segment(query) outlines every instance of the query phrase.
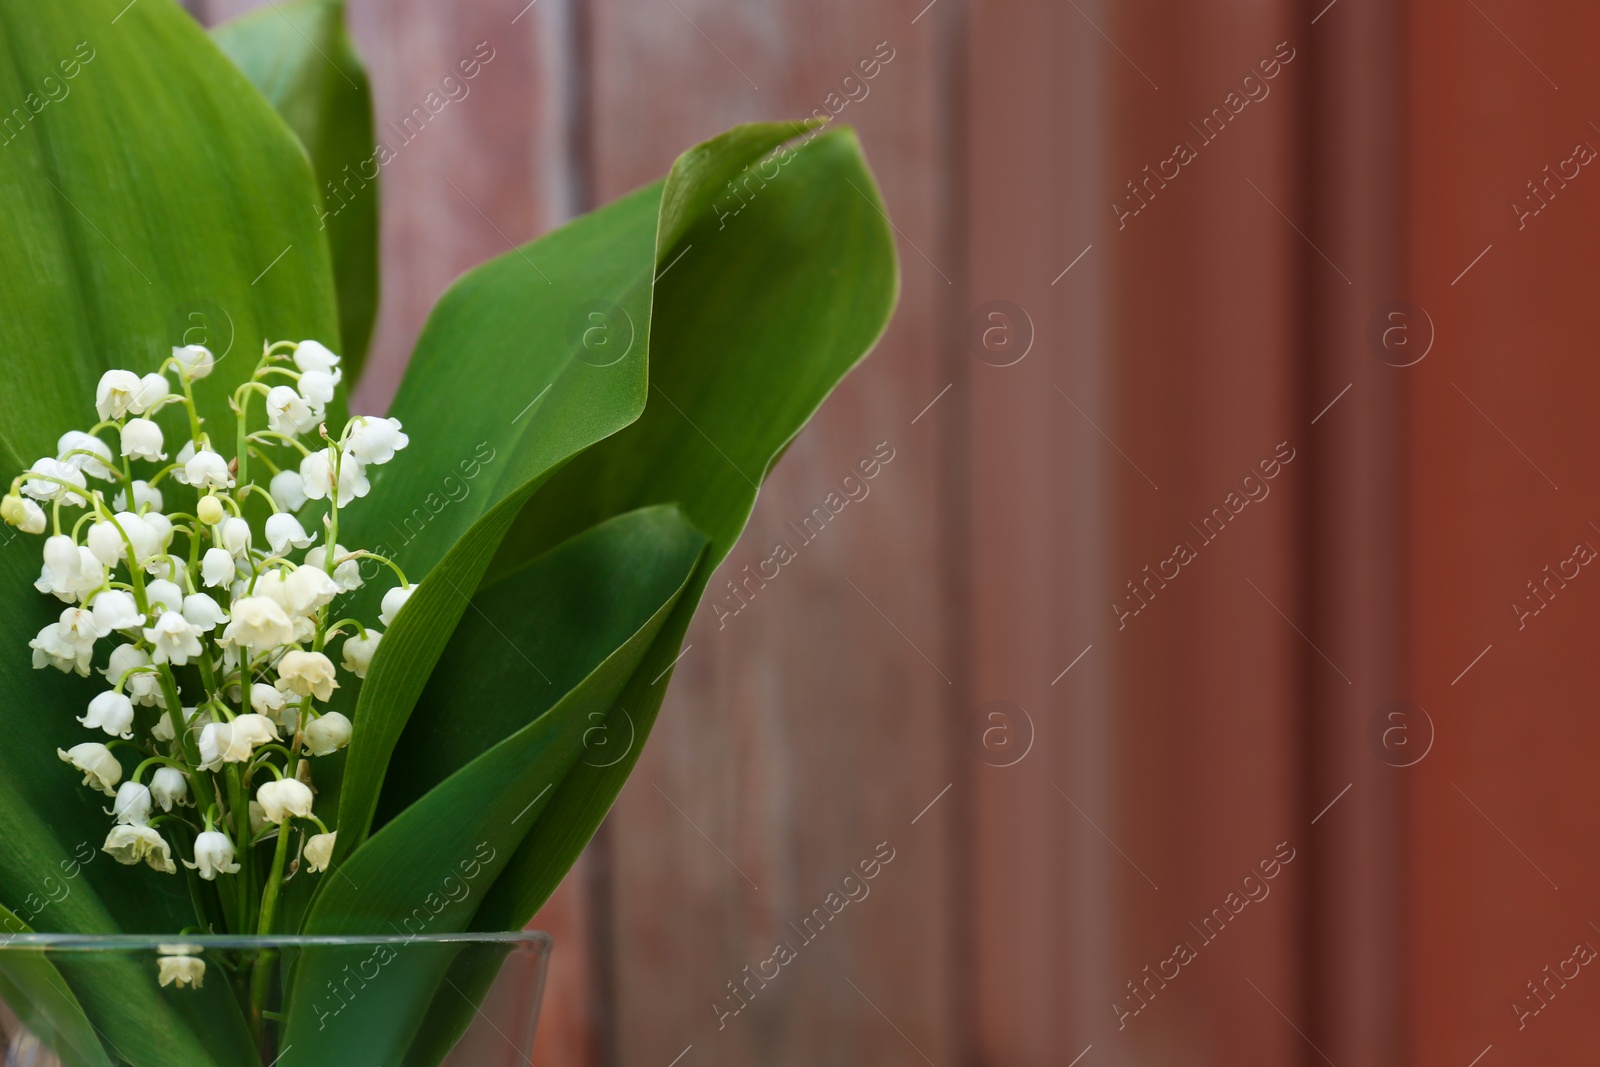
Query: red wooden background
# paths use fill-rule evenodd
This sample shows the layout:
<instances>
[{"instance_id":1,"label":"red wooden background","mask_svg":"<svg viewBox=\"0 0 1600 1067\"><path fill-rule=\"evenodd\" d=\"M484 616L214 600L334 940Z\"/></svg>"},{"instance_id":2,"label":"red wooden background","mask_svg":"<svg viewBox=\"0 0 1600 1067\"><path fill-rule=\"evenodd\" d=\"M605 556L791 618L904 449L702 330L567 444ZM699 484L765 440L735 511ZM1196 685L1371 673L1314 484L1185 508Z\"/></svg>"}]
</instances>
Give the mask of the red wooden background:
<instances>
[{"instance_id":1,"label":"red wooden background","mask_svg":"<svg viewBox=\"0 0 1600 1067\"><path fill-rule=\"evenodd\" d=\"M723 628L704 610L649 748L602 834L542 917L559 941L535 1064L606 1065L1467 1064L1593 1062L1600 1035L1587 967L1530 992L1584 943L1599 946L1592 694L1596 594L1562 562L1600 539L1593 499L1593 247L1600 197L1565 161L1579 142L1600 147L1590 47L1600 23L1592 4L1513 5L1504 0L1234 0L1200 5L1144 0L350 0L350 18L373 75L379 123L401 116L481 41L495 54L473 86L384 169L384 305L361 407L384 406L432 302L458 272L664 172L679 150L736 122L834 109L859 128L899 232L905 295L888 337L790 452L758 502L746 546L764 545L884 441L895 459L789 575ZM896 858L794 963L721 1024L715 1004L883 841ZM894 56L865 87L843 79L884 48ZM252 0L202 0L208 21L254 5Z\"/></svg>"}]
</instances>

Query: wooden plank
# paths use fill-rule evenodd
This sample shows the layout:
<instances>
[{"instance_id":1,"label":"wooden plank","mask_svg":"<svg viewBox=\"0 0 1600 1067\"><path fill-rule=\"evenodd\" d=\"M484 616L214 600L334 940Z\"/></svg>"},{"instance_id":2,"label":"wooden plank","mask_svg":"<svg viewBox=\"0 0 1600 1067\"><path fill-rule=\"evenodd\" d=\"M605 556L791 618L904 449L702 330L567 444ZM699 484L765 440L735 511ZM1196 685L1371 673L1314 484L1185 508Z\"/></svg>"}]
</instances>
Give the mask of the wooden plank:
<instances>
[{"instance_id":1,"label":"wooden plank","mask_svg":"<svg viewBox=\"0 0 1600 1067\"><path fill-rule=\"evenodd\" d=\"M725 1064L955 1062L957 1023L950 1008L955 970L949 839L957 809L946 800L911 822L946 784L954 655L948 443L957 409L950 395L912 424L952 379L944 357L955 257L948 172L929 164L946 143L941 37L907 5L872 7L847 2L743 4L690 0L661 4L605 0L592 5L597 196L605 199L661 174L684 147L737 121L809 115L884 41L895 55L841 118L857 125L900 230L905 282L900 312L879 350L843 387L789 452L757 504L749 532L711 588L760 557L883 441L895 452L864 500L853 505L722 630L710 609L698 617L651 744L613 814L616 1038L608 1063ZM882 841L895 853L863 900L851 904L810 943L793 930ZM714 1008L783 940L799 945L797 959L723 1026Z\"/></svg>"},{"instance_id":2,"label":"wooden plank","mask_svg":"<svg viewBox=\"0 0 1600 1067\"><path fill-rule=\"evenodd\" d=\"M1306 445L1294 364L1283 356L1298 327L1294 282L1303 240L1265 198L1295 210L1293 125L1305 67L1283 66L1260 101L1241 107L1212 145L1191 128L1286 37L1279 5L1185 10L1148 5L983 3L972 8L969 186L972 299L1007 298L1029 309L1041 332L1038 350L1014 368L973 367L972 419L973 700L1006 693L1037 716L1041 751L1007 773L982 775L974 823L976 1062L1067 1064L1093 1046L1090 1062L1294 1063L1304 1044L1272 1005L1301 1016L1303 987L1295 962L1307 872L1291 863L1211 943L1192 925L1244 892L1244 879L1283 842L1303 847L1308 829L1294 785L1301 744L1293 717L1308 653L1290 620L1306 618L1297 542L1305 465L1281 464L1272 480L1243 480L1286 441L1298 458ZM1174 141L1196 141L1195 158L1134 196L1128 184L1173 155ZM1194 528L1232 495L1233 505L1211 540ZM1172 963L1175 944L1191 945L1192 963ZM1314 685L1345 684L1324 666ZM1173 562L1175 544L1188 544L1192 559Z\"/></svg>"},{"instance_id":3,"label":"wooden plank","mask_svg":"<svg viewBox=\"0 0 1600 1067\"><path fill-rule=\"evenodd\" d=\"M1595 1059L1595 996L1588 968L1570 962L1575 944L1600 947L1592 901L1600 884L1600 858L1589 844L1600 834L1600 784L1591 770L1600 732L1593 710L1600 583L1572 556L1578 544L1600 548L1593 503L1597 491L1594 340L1595 232L1600 223L1600 183L1573 150L1591 159L1600 142L1591 109L1597 78L1586 46L1600 30L1600 12L1591 5L1561 5L1535 12L1489 0L1461 9L1439 0L1411 4L1407 53L1413 129L1407 160L1413 297L1431 314L1439 339L1433 354L1411 370L1410 642L1415 658L1415 700L1429 711L1438 730L1434 751L1407 782L1414 799L1408 944L1415 1029L1410 1062L1424 1065L1467 1064L1492 1045L1480 1063L1580 1063Z\"/></svg>"}]
</instances>

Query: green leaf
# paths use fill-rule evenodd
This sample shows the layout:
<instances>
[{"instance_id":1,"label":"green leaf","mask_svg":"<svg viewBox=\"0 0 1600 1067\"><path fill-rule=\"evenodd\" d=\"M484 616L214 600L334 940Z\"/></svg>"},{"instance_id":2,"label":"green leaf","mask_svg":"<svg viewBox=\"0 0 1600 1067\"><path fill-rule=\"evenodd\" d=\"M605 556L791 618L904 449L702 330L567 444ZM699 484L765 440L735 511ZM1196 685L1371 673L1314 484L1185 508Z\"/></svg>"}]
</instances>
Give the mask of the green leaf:
<instances>
[{"instance_id":1,"label":"green leaf","mask_svg":"<svg viewBox=\"0 0 1600 1067\"><path fill-rule=\"evenodd\" d=\"M418 588L386 633L360 690L342 782L321 785L325 806L337 795L339 860L361 843L372 820L394 745L500 540L525 500L550 473L583 449L636 419L645 402L651 251L659 187L639 191L462 276L430 315L392 410L415 444L374 474L371 494L345 511L339 538L397 560ZM580 359L568 333L574 315L598 300L633 324L634 342L617 361L602 366ZM340 612L371 619L392 579L369 572L369 585Z\"/></svg>"},{"instance_id":2,"label":"green leaf","mask_svg":"<svg viewBox=\"0 0 1600 1067\"><path fill-rule=\"evenodd\" d=\"M417 777L394 779L392 804L411 802L334 870L321 875L325 883L305 923L305 932L324 936L385 930L420 937L466 930L480 898L536 819L543 800L585 751L585 736L607 713L665 622L694 571L707 540L672 507L656 507L620 516L559 546L475 597L418 707L436 703L475 710L471 718L427 718L437 729L398 754L398 765ZM345 953L304 953L296 967L284 1045L286 1067L345 1061L398 1063L437 992L450 1016L460 993L440 988L457 945L407 945L402 963L384 968L346 1006L321 995L349 961Z\"/></svg>"},{"instance_id":3,"label":"green leaf","mask_svg":"<svg viewBox=\"0 0 1600 1067\"><path fill-rule=\"evenodd\" d=\"M67 985L64 978L42 949L23 948L15 945L9 935L31 933L32 929L8 909L0 908L0 992L0 996L24 1026L61 1060L65 1067L111 1067L111 1063L80 1002Z\"/></svg>"},{"instance_id":4,"label":"green leaf","mask_svg":"<svg viewBox=\"0 0 1600 1067\"><path fill-rule=\"evenodd\" d=\"M379 177L369 77L344 23L344 0L288 0L267 5L212 29L213 39L284 118L308 151L322 199L321 224L326 226L337 287L344 372L350 383L359 377L373 330L378 302Z\"/></svg>"},{"instance_id":5,"label":"green leaf","mask_svg":"<svg viewBox=\"0 0 1600 1067\"><path fill-rule=\"evenodd\" d=\"M658 251L663 263L673 263L657 287L651 356L652 399L640 421L567 465L525 508L490 572L494 575L605 516L657 502L674 500L713 541L685 595L621 697L606 726L613 736L638 738L625 758L607 767L578 762L563 780L473 921L476 930L516 929L525 923L554 889L609 810L649 734L698 598L750 517L759 481L839 381L872 347L886 325L898 292L898 270L888 220L852 130L834 129L751 169L766 180L735 217L711 209L680 227L681 237ZM663 202L683 202L670 180Z\"/></svg>"}]
</instances>

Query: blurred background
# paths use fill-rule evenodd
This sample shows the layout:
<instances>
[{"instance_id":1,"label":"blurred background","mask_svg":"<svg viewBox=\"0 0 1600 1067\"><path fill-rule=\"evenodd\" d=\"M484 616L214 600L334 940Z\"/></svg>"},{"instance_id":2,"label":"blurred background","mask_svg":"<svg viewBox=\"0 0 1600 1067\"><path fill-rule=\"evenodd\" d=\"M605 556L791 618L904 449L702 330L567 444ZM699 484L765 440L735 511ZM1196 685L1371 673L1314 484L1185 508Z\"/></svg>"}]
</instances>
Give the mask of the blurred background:
<instances>
[{"instance_id":1,"label":"blurred background","mask_svg":"<svg viewBox=\"0 0 1600 1067\"><path fill-rule=\"evenodd\" d=\"M654 737L601 834L538 922L559 939L535 1063L565 1065L1418 1065L1593 1064L1600 1055L1600 976L1586 976L1600 939L1594 644L1600 634L1594 400L1600 122L1594 4L1459 0L349 0L349 18L375 84L377 120L404 144L381 174L384 260L379 328L358 409L384 409L428 309L457 273L664 173L680 150L737 122L828 114L857 127L898 231L904 294L887 338L789 452L702 609ZM740 599L725 587L872 456L882 470L775 581ZM459 61L483 60L468 92L423 124L399 129ZM193 0L207 24L256 6L248 0ZM777 943L797 949L772 978ZM876 859L871 882L844 880Z\"/></svg>"}]
</instances>

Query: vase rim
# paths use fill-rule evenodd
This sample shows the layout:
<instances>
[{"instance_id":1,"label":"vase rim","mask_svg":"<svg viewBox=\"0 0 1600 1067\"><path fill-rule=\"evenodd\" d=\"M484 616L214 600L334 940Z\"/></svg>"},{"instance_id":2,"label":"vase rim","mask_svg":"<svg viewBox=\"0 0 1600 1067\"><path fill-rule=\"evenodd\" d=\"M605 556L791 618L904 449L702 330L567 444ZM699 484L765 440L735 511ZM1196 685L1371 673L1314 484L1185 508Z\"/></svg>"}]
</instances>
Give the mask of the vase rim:
<instances>
[{"instance_id":1,"label":"vase rim","mask_svg":"<svg viewBox=\"0 0 1600 1067\"><path fill-rule=\"evenodd\" d=\"M426 945L486 945L493 944L517 946L548 954L553 944L552 936L545 931L525 930L493 933L468 932L432 934L348 935L138 934L115 933L108 934L32 933L0 935L0 956L16 951L149 951L161 954L179 954L182 947L192 948L198 954L210 950L252 950L293 948Z\"/></svg>"}]
</instances>

